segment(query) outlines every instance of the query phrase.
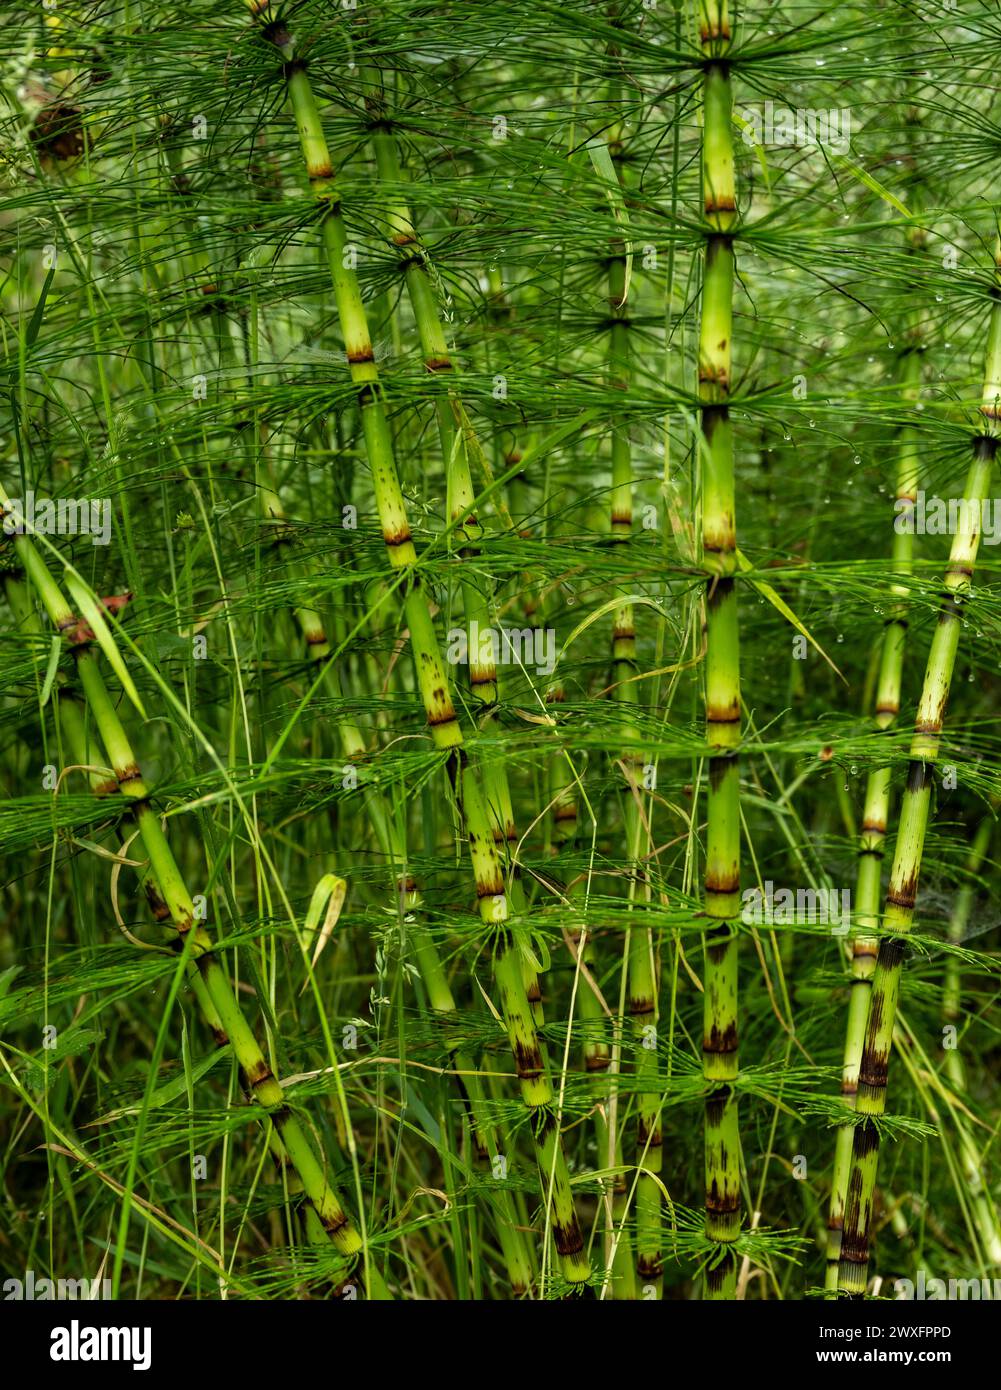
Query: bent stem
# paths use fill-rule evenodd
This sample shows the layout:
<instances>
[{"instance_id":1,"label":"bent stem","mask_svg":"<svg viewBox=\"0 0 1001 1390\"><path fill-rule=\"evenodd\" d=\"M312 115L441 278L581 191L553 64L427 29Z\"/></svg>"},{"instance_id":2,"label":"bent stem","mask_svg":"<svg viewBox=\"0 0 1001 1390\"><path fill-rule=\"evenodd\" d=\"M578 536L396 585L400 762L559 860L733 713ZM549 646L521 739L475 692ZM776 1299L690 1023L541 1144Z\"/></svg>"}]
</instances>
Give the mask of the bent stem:
<instances>
[{"instance_id":1,"label":"bent stem","mask_svg":"<svg viewBox=\"0 0 1001 1390\"><path fill-rule=\"evenodd\" d=\"M548 1219L565 1279L572 1284L586 1283L591 1271L574 1205L553 1094L522 972L520 945L510 920L509 903L482 785L470 762L452 701L447 674L420 574L395 460L393 442L358 279L346 250L348 238L329 152L305 63L294 56L294 40L284 22L278 19L263 28L263 36L282 55L287 90L320 223L351 378L357 388L357 401L390 568L405 575L403 612L409 632L419 688L433 742L443 754L459 816L467 837L481 920L491 940L495 979L524 1104L529 1110ZM250 10L260 19L263 7L251 0Z\"/></svg>"},{"instance_id":2,"label":"bent stem","mask_svg":"<svg viewBox=\"0 0 1001 1390\"><path fill-rule=\"evenodd\" d=\"M284 1093L243 1013L223 967L215 953L212 937L201 921L152 802L134 752L101 673L93 643L28 537L20 536L14 541L21 561L55 628L71 646L82 688L120 792L126 799L150 862L150 874L180 947L188 951L198 970L211 1010L206 1021L228 1039L265 1124L274 1127L326 1234L340 1254L350 1259L365 1250L365 1243L347 1213L338 1193L328 1180L303 1127L285 1100ZM372 1298L391 1297L376 1269L368 1268L367 1285ZM6 493L0 487L0 500L7 502Z\"/></svg>"}]
</instances>

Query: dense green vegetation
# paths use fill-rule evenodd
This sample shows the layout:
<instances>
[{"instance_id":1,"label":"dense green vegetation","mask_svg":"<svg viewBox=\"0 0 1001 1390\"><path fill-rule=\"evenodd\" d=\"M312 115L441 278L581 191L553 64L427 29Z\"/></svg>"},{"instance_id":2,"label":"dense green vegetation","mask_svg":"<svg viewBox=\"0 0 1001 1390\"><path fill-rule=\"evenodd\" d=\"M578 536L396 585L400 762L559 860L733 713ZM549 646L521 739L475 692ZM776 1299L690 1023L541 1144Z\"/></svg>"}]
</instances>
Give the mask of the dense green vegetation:
<instances>
[{"instance_id":1,"label":"dense green vegetation","mask_svg":"<svg viewBox=\"0 0 1001 1390\"><path fill-rule=\"evenodd\" d=\"M108 1278L115 1296L144 1298L639 1299L893 1297L895 1280L1000 1274L997 890L1001 645L996 458L1001 396L1001 256L997 220L999 8L989 3L844 5L662 0L243 4L55 0L6 19L0 133L0 503L3 908L0 923L0 1265L5 1277Z\"/></svg>"}]
</instances>

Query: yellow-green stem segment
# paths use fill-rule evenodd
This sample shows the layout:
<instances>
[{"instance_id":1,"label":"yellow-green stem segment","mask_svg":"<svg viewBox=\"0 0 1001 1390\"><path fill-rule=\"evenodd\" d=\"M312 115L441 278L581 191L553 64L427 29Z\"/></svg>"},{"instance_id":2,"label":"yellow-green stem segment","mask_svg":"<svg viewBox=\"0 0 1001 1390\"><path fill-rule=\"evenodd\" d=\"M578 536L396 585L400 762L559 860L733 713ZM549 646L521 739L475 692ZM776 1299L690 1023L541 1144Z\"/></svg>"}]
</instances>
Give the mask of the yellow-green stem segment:
<instances>
[{"instance_id":1,"label":"yellow-green stem segment","mask_svg":"<svg viewBox=\"0 0 1001 1390\"><path fill-rule=\"evenodd\" d=\"M965 603L970 591L980 540L984 502L989 493L1001 419L1001 240L997 245L984 383L980 409L981 431L975 436L959 520L945 576L939 614L928 657L910 750L908 774L883 920L884 935L879 946L860 1065L856 1112L862 1119L855 1124L844 1217L838 1284L839 1291L853 1298L865 1297L880 1138L878 1121L885 1113L888 1073L906 938L912 927L930 809L932 782L957 654Z\"/></svg>"},{"instance_id":2,"label":"yellow-green stem segment","mask_svg":"<svg viewBox=\"0 0 1001 1390\"><path fill-rule=\"evenodd\" d=\"M524 1103L529 1107L547 1213L564 1277L571 1283L584 1283L591 1273L573 1201L554 1100L522 974L520 949L509 924L509 905L482 785L469 764L428 602L416 569L416 556L395 461L392 436L353 257L345 254L349 241L330 157L305 61L295 56L293 37L282 19L266 24L262 36L282 54L287 89L313 196L321 212L321 228L350 374L358 389L357 399L388 560L394 571L407 570L404 608L420 691L434 745L448 754L447 766L470 852L481 918L492 935L495 977ZM260 19L268 8L250 0L250 10Z\"/></svg>"},{"instance_id":3,"label":"yellow-green stem segment","mask_svg":"<svg viewBox=\"0 0 1001 1390\"><path fill-rule=\"evenodd\" d=\"M737 218L729 54L731 41L727 4L702 0L703 120L702 172L705 254L698 351L702 476L702 552L707 575L705 692L706 740L710 750L704 887L705 945L703 1072L705 1087L705 1232L715 1248L707 1261L705 1287L707 1299L733 1299L736 1292L736 1257L732 1247L740 1231L740 1148L735 1084L738 1078L738 930L740 907L740 837L738 748L740 740L740 696L737 610L734 455L729 407L735 262L733 239Z\"/></svg>"},{"instance_id":4,"label":"yellow-green stem segment","mask_svg":"<svg viewBox=\"0 0 1001 1390\"><path fill-rule=\"evenodd\" d=\"M872 980L877 956L882 864L890 809L891 768L877 767L868 774L859 842L854 910L849 1003L842 1066L841 1097L847 1109L854 1109ZM907 587L898 580L891 587L891 604L884 631L876 689L873 723L878 732L891 729L899 712L906 636L908 624ZM837 1129L829 1208L825 1286L830 1294L836 1294L844 1210L853 1139L853 1126L848 1122ZM895 515L914 506L918 484L919 444L916 428L907 424L902 431L898 454ZM903 354L901 385L903 399L913 405L920 392L923 341L920 319L913 319ZM894 528L892 564L894 574L901 578L911 573L914 547L913 528Z\"/></svg>"}]
</instances>

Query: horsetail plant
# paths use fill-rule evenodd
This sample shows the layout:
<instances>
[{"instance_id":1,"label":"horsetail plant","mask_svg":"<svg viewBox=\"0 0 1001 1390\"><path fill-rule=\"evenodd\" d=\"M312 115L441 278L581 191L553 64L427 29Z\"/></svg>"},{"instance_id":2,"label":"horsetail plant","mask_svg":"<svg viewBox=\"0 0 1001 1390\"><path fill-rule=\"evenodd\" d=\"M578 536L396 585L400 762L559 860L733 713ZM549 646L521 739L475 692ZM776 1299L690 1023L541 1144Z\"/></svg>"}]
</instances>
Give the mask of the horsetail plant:
<instances>
[{"instance_id":1,"label":"horsetail plant","mask_svg":"<svg viewBox=\"0 0 1001 1390\"><path fill-rule=\"evenodd\" d=\"M395 818L377 787L366 790L366 809L384 857L397 875L394 886L402 914L408 919L407 932L432 1011L449 1026L454 1022L457 1006L433 938L420 917L422 905L418 883L406 869L406 851ZM463 1101L468 1110L475 1153L491 1172L502 1155L497 1129L488 1115L482 1082L459 1037L448 1039L449 1056ZM514 1294L524 1294L534 1282L532 1264L522 1234L518 1229L511 1195L505 1188L494 1186L490 1199L497 1216L497 1231ZM322 618L315 610L299 605L292 610L311 664L318 668L334 700L339 704L344 700L333 652ZM275 526L275 546L284 547L289 541L285 510L270 469L266 469L266 480L259 493L262 514ZM359 726L343 713L338 715L337 724L342 752L349 765L356 767L364 763L369 751Z\"/></svg>"},{"instance_id":2,"label":"horsetail plant","mask_svg":"<svg viewBox=\"0 0 1001 1390\"><path fill-rule=\"evenodd\" d=\"M636 1278L643 1289L660 1297L662 1277L660 1175L662 1164L661 1101L657 1084L657 972L652 933L639 916L629 921L626 956L628 1010L632 1029L637 1089ZM630 902L646 893L647 812L643 799L643 755L636 747L635 711L638 701L635 614L633 603L625 596L614 609L612 639L612 676L614 697L623 711L622 729L625 746L620 762L624 772L623 812ZM627 302L632 252L621 228L611 242L608 261L609 379L612 390L628 391L631 373L630 318ZM614 420L611 438L612 473L610 527L613 542L627 544L633 532L632 454L628 423ZM613 124L608 133L608 170L616 188L624 191L625 126L620 114L621 94L617 81L609 83ZM624 221L624 208L615 215ZM599 172L604 164L595 160Z\"/></svg>"},{"instance_id":3,"label":"horsetail plant","mask_svg":"<svg viewBox=\"0 0 1001 1390\"><path fill-rule=\"evenodd\" d=\"M348 240L326 141L304 62L293 56L293 37L281 19L264 27L262 35L282 53L290 104L294 112L312 193L322 212L321 227L352 380L358 389L358 402L389 563L407 584L403 604L422 698L435 747L445 752L454 795L466 830L481 918L493 941L494 973L524 1103L530 1112L547 1215L565 1279L573 1285L587 1281L590 1270L572 1196L552 1090L523 977L520 946L509 924L508 899L486 804L478 776L472 767L455 711L428 601L417 570L417 558L396 469L393 443L357 277L345 252ZM265 7L250 5L259 19Z\"/></svg>"},{"instance_id":4,"label":"horsetail plant","mask_svg":"<svg viewBox=\"0 0 1001 1390\"><path fill-rule=\"evenodd\" d=\"M204 997L212 1007L208 1021L218 1036L227 1038L266 1125L273 1125L327 1236L342 1257L367 1256L367 1248L335 1189L331 1186L303 1126L285 1099L284 1093L242 1011L207 928L202 923L157 814L131 744L108 691L95 652L95 639L89 623L75 614L29 536L21 534L14 544L28 579L37 592L56 631L66 641L75 661L77 676L112 769L119 793L125 798L151 863L147 891L154 913L172 924L180 950L189 951L204 984ZM377 1270L367 1267L366 1284L373 1298L391 1297ZM9 503L8 494L0 487L0 503Z\"/></svg>"},{"instance_id":5,"label":"horsetail plant","mask_svg":"<svg viewBox=\"0 0 1001 1390\"><path fill-rule=\"evenodd\" d=\"M1001 33L986 6L743 6L708 0L392 4L66 4L17 9L5 25L0 140L0 443L5 467L0 562L0 835L6 854L0 928L0 1279L111 1272L116 1297L178 1302L373 1299L410 1301L819 1300L865 1287L864 1250L887 1318L908 1279L997 1272L998 869L1001 511L985 481L1000 428L997 390L976 397L998 288L977 269L996 232L991 207ZM913 656L938 619L916 731L902 716L922 687ZM970 496L941 498L973 434ZM875 1140L894 1136L892 1160L876 1179ZM890 1042L897 1053L890 1114L883 1099Z\"/></svg>"},{"instance_id":6,"label":"horsetail plant","mask_svg":"<svg viewBox=\"0 0 1001 1390\"><path fill-rule=\"evenodd\" d=\"M839 1270L839 1291L858 1299L865 1294L880 1137L879 1121L885 1113L888 1071L906 940L914 921L918 884L927 833L934 776L957 655L965 606L969 597L982 531L983 504L988 496L1001 421L1001 237L995 246L995 271L989 296L992 304L988 329L983 391L969 469L943 586L943 594L926 667L909 754L908 772L882 924L883 928L873 977L859 1076L851 1162L847 1185Z\"/></svg>"},{"instance_id":7,"label":"horsetail plant","mask_svg":"<svg viewBox=\"0 0 1001 1390\"><path fill-rule=\"evenodd\" d=\"M888 765L872 769L867 778L860 837L853 916L854 933L851 948L851 984L842 1070L841 1097L846 1106L854 1110L873 974L877 958L882 865L890 808L892 768ZM892 605L885 624L875 694L873 722L879 733L893 728L899 713L908 615L906 579L913 567L914 534L911 527L895 527L893 543L893 569L900 579L891 586ZM833 1294L837 1288L841 1235L854 1128L846 1123L837 1129L828 1220L827 1264L824 1286ZM919 443L914 426L905 424L900 438L896 480L895 515L907 514L916 504L919 475ZM913 315L902 356L901 400L913 407L920 393L924 344L923 324ZM918 255L925 241L922 229L915 229L910 240L912 254Z\"/></svg>"},{"instance_id":8,"label":"horsetail plant","mask_svg":"<svg viewBox=\"0 0 1001 1390\"><path fill-rule=\"evenodd\" d=\"M706 1267L706 1295L712 1299L733 1299L736 1291L736 1261L732 1246L740 1231L740 1149L736 1089L738 1074L738 926L740 910L740 831L739 798L740 687L737 615L734 450L729 407L737 214L729 56L732 42L727 0L701 0L700 35L703 58L703 138L702 161L705 255L698 351L699 396L701 403L699 450L702 467L702 554L707 571L705 709L707 742L710 748L704 908L708 923L705 940L704 1024L706 1235L716 1248Z\"/></svg>"}]
</instances>

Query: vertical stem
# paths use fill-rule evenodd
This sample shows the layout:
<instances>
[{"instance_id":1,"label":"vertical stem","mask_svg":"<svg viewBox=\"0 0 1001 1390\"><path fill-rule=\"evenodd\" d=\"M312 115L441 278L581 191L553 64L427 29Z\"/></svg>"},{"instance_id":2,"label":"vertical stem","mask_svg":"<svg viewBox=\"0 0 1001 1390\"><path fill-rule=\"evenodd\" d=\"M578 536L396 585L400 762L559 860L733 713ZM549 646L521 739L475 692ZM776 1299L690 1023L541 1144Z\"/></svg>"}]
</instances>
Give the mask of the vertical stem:
<instances>
[{"instance_id":1,"label":"vertical stem","mask_svg":"<svg viewBox=\"0 0 1001 1390\"><path fill-rule=\"evenodd\" d=\"M658 993L652 934L640 917L630 917L627 959L627 1005L632 1027L637 1088L637 1162L639 1169L636 1185L636 1276L645 1296L651 1288L659 1299L662 1290L661 1203L662 1132L657 1043ZM614 610L612 640L614 696L620 707L625 745L620 761L625 769L624 817L629 904L646 890L645 860L647 841L642 803L642 755L636 751L637 733L635 714L638 701L635 615L633 605L625 600ZM631 377L630 315L627 306L627 247L620 235L612 239L608 270L608 301L610 317L609 374L611 387L627 392ZM632 534L633 469L628 419L614 419L611 438L612 476L610 529L613 540L627 546ZM624 128L618 119L609 133L609 150L623 187ZM612 96L617 106L622 101L617 82L612 84Z\"/></svg>"},{"instance_id":2,"label":"vertical stem","mask_svg":"<svg viewBox=\"0 0 1001 1390\"><path fill-rule=\"evenodd\" d=\"M408 934L432 1010L451 1023L457 1011L437 947L425 923L420 919L421 899L416 881L408 875L396 881L396 890L405 914L409 917ZM493 1163L501 1153L496 1130L488 1115L481 1079L475 1074L472 1060L458 1041L449 1038L449 1058L469 1118L476 1157L493 1171ZM496 1217L496 1227L513 1293L526 1293L532 1282L532 1266L523 1236L518 1229L510 1191L499 1187L490 1194ZM372 788L366 797L366 812L383 853L393 867L405 865L405 844L378 788ZM318 667L330 661L331 647L321 618L314 610L300 606L293 611L311 661ZM283 505L268 468L267 486L261 488L261 511L276 522L275 545L280 548L289 542ZM344 715L336 716L343 755L354 763L366 757L366 746L360 728ZM338 706L344 699L335 666L327 664L324 673L327 687ZM299 574L297 565L289 561L290 572Z\"/></svg>"},{"instance_id":3,"label":"vertical stem","mask_svg":"<svg viewBox=\"0 0 1001 1390\"><path fill-rule=\"evenodd\" d=\"M706 593L706 740L710 749L704 909L709 920L705 940L703 1071L705 1082L705 1231L717 1248L706 1269L706 1297L731 1300L736 1294L736 1259L731 1247L740 1231L740 1148L735 1083L738 1076L738 930L740 903L740 839L738 747L740 739L739 647L735 582L735 492L732 432L729 409L734 272L734 230L737 220L731 112L732 94L728 60L731 38L726 0L701 0L701 37L703 57L703 189L706 243L698 357L703 473L703 564L708 573Z\"/></svg>"},{"instance_id":4,"label":"vertical stem","mask_svg":"<svg viewBox=\"0 0 1001 1390\"><path fill-rule=\"evenodd\" d=\"M854 1109L872 980L879 942L873 934L878 927L881 890L881 870L890 808L891 770L889 766L875 768L868 774L859 842L852 942L851 984L842 1069L841 1098L848 1109ZM874 724L877 732L892 728L899 713L905 644L908 624L908 587L898 582L891 585L891 605L884 632L875 697ZM829 1209L825 1286L830 1293L836 1292L844 1210L854 1130L848 1122L837 1129ZM919 448L918 431L910 424L902 430L897 467L895 512L898 517L913 509L918 486ZM902 399L911 404L920 392L923 346L920 320L914 318L903 358ZM899 525L894 528L892 571L901 578L911 573L914 547L913 528Z\"/></svg>"},{"instance_id":5,"label":"vertical stem","mask_svg":"<svg viewBox=\"0 0 1001 1390\"><path fill-rule=\"evenodd\" d=\"M983 506L988 494L998 442L1001 396L1001 239L997 245L983 394L980 409L982 432L974 436L973 451L944 583L939 615L928 658L909 756L909 768L884 915L884 934L878 952L860 1067L856 1110L863 1118L854 1129L839 1266L839 1289L856 1299L864 1296L868 1270L870 1227L874 1200L880 1138L877 1121L885 1112L888 1071L906 938L912 926L930 807L932 779L956 660L965 601L970 591L980 540Z\"/></svg>"},{"instance_id":6,"label":"vertical stem","mask_svg":"<svg viewBox=\"0 0 1001 1390\"><path fill-rule=\"evenodd\" d=\"M281 53L290 102L313 195L321 215L320 223L351 378L357 387L357 401L390 567L406 573L403 609L432 741L447 755L447 767L461 821L467 837L481 919L492 940L494 973L524 1104L529 1108L546 1209L565 1279L574 1285L587 1281L590 1270L573 1201L553 1095L522 973L520 947L510 920L509 904L482 784L468 759L428 601L416 565L417 559L395 461L393 441L358 279L347 251L349 241L329 152L304 60L294 56L294 39L282 19L266 24L262 35ZM249 0L252 12L259 16L270 6Z\"/></svg>"}]
</instances>

